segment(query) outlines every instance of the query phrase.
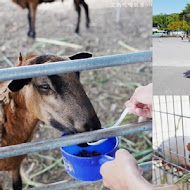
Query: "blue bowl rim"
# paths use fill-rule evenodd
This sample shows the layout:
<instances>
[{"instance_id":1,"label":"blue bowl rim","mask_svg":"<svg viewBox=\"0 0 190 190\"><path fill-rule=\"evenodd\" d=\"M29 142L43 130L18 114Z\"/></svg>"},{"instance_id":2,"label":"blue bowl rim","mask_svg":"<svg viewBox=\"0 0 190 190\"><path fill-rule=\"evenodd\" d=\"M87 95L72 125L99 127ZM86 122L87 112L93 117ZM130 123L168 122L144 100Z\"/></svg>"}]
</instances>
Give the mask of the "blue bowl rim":
<instances>
[{"instance_id":1,"label":"blue bowl rim","mask_svg":"<svg viewBox=\"0 0 190 190\"><path fill-rule=\"evenodd\" d=\"M88 157L82 157L73 155L63 150L64 147L60 147L61 152L63 152L68 156L73 157L79 159L85 160L89 160L93 158L95 158L102 157L102 156L110 154L113 150L117 149L117 148L119 144L119 138L117 137L110 137L107 139L114 138L116 139L116 143L113 149L112 150L98 156Z\"/></svg>"}]
</instances>

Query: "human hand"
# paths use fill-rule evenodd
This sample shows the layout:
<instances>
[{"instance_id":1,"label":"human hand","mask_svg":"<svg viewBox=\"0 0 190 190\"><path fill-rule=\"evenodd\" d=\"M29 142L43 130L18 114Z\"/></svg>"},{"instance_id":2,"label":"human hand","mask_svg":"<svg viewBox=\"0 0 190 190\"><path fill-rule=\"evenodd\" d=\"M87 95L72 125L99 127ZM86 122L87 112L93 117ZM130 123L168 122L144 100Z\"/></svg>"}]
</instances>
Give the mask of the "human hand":
<instances>
[{"instance_id":1,"label":"human hand","mask_svg":"<svg viewBox=\"0 0 190 190\"><path fill-rule=\"evenodd\" d=\"M152 83L148 84L150 85L145 86L141 86L137 88L136 89L133 95L130 99L130 100L125 103L126 107L130 108L129 109L129 112L134 114L138 116L147 117L151 118L152 116Z\"/></svg>"},{"instance_id":2,"label":"human hand","mask_svg":"<svg viewBox=\"0 0 190 190\"><path fill-rule=\"evenodd\" d=\"M127 150L121 149L117 151L115 156L115 160L106 162L106 163L101 166L100 171L101 174L103 178L103 185L111 190L162 190L180 190L180 185L167 185L169 184L161 185L153 185L148 182L142 175L143 171L141 168L139 168L135 159Z\"/></svg>"},{"instance_id":3,"label":"human hand","mask_svg":"<svg viewBox=\"0 0 190 190\"><path fill-rule=\"evenodd\" d=\"M145 190L149 190L151 186L142 176L143 170L139 168L135 159L127 150L121 149L117 151L115 156L115 160L107 162L103 164L100 170L100 172L103 178L103 182L104 186L112 190L134 190L138 189Z\"/></svg>"}]
</instances>

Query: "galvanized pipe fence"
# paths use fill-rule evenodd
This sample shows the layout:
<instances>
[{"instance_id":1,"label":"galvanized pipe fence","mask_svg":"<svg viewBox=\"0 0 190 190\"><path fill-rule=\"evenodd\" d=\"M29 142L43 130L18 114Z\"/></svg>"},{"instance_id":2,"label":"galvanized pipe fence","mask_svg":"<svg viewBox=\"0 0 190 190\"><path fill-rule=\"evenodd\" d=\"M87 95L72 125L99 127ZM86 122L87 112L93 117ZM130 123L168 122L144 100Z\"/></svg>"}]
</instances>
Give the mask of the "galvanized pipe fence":
<instances>
[{"instance_id":1,"label":"galvanized pipe fence","mask_svg":"<svg viewBox=\"0 0 190 190\"><path fill-rule=\"evenodd\" d=\"M63 61L46 64L43 64L27 66L17 67L4 69L0 69L0 81L2 81L20 79L35 77L49 75L68 73L73 72L87 70L103 68L108 67L120 66L124 65L140 63L147 62L151 62L152 60L152 51L147 51L145 52L140 52L136 53L124 54L108 56L97 57L85 59L72 60L68 61Z\"/></svg>"},{"instance_id":2,"label":"galvanized pipe fence","mask_svg":"<svg viewBox=\"0 0 190 190\"><path fill-rule=\"evenodd\" d=\"M90 181L92 182L76 181L78 180L70 181L66 181L68 180L54 183L47 185L41 186L43 187L30 188L30 190L62 190L71 189L86 185L91 185L95 183L101 182L103 180L94 181L96 182ZM150 161L151 162L147 162L139 165L144 171L144 172L152 170L152 162Z\"/></svg>"},{"instance_id":3,"label":"galvanized pipe fence","mask_svg":"<svg viewBox=\"0 0 190 190\"><path fill-rule=\"evenodd\" d=\"M0 69L0 81L20 79L49 75L60 74L79 71L95 69L133 64L149 62L153 61L152 60L152 51L147 51L143 52L125 54L99 57L84 59L65 61L51 63L47 64L43 64L28 66L17 67L4 69ZM32 142L0 148L0 159L31 153L40 151L51 150L56 148L98 140L105 138L113 137L118 136L129 135L145 131L152 131L152 122L150 121L134 124L130 124L122 126L107 128L100 130L93 131L76 134L57 138L44 140L37 142ZM36 188L32 188L32 190L41 190L50 189L59 190L75 188L81 186L85 185L92 184L92 182L83 182L75 180L71 182L66 182L64 181L51 184ZM149 170L153 167L151 162L147 162L140 165L145 171Z\"/></svg>"},{"instance_id":4,"label":"galvanized pipe fence","mask_svg":"<svg viewBox=\"0 0 190 190\"><path fill-rule=\"evenodd\" d=\"M131 124L118 127L105 128L105 129L88 132L80 133L57 138L44 140L37 142L32 142L9 146L0 148L0 159L10 157L36 152L40 151L51 150L56 148L61 147L77 144L93 141L111 137L118 136L129 135L142 132L145 131L149 131L153 128L152 127L150 120L149 122L143 122L135 124Z\"/></svg>"}]
</instances>

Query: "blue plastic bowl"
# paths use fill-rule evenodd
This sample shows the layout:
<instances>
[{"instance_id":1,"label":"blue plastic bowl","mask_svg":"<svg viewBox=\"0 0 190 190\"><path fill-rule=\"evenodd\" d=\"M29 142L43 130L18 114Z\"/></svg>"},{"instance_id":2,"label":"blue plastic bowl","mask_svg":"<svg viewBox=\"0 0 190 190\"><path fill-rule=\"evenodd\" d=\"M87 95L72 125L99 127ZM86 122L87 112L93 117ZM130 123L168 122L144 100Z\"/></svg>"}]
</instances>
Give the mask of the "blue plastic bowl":
<instances>
[{"instance_id":1,"label":"blue plastic bowl","mask_svg":"<svg viewBox=\"0 0 190 190\"><path fill-rule=\"evenodd\" d=\"M119 142L117 137L111 137L113 138L109 138L105 141L98 145L89 146L85 147L80 147L76 145L69 146L65 147L61 147L61 151L63 158L64 163L67 173L72 177L78 180L87 181L94 181L102 179L102 177L100 173L100 168L102 164L106 162L114 159L115 155ZM98 151L102 154L100 156L88 157L82 157L76 156L73 154L78 154L81 150L85 150L90 152L94 151Z\"/></svg>"}]
</instances>

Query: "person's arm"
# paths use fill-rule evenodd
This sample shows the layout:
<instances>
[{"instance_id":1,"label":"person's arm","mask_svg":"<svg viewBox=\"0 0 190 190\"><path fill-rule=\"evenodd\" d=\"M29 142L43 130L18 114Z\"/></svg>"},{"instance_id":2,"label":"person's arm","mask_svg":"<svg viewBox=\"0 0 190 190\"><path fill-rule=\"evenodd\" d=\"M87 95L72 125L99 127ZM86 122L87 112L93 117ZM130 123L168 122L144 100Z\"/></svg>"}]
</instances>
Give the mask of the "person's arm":
<instances>
[{"instance_id":1,"label":"person's arm","mask_svg":"<svg viewBox=\"0 0 190 190\"><path fill-rule=\"evenodd\" d=\"M101 166L100 171L101 174L103 178L103 185L111 190L180 190L180 186L178 185L157 185L155 186L149 183L142 175L142 169L138 167L137 163L135 159L127 150L121 149L116 152L115 160L107 162Z\"/></svg>"},{"instance_id":2,"label":"person's arm","mask_svg":"<svg viewBox=\"0 0 190 190\"><path fill-rule=\"evenodd\" d=\"M103 178L103 182L104 186L112 190L137 190L141 189L142 190L151 190L152 185L148 183L142 176L142 169L139 168L133 156L127 151L123 149L121 149L116 152L115 160L107 162L103 164L100 170L100 172Z\"/></svg>"},{"instance_id":3,"label":"person's arm","mask_svg":"<svg viewBox=\"0 0 190 190\"><path fill-rule=\"evenodd\" d=\"M126 107L128 107L130 109L130 113L132 113L139 116L152 118L152 104L153 100L152 91L152 83L148 84L150 85L145 86L141 86L137 88L136 89L133 95L130 99L130 100L125 103Z\"/></svg>"}]
</instances>

